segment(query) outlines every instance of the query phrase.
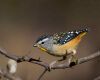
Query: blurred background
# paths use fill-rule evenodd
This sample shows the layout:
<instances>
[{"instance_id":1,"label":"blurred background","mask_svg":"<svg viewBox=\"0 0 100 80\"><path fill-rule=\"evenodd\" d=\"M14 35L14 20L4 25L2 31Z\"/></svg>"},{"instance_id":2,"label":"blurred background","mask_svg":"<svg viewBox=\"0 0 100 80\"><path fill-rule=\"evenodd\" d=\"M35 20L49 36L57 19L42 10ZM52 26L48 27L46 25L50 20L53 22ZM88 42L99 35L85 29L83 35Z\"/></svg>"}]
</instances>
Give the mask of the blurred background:
<instances>
[{"instance_id":1,"label":"blurred background","mask_svg":"<svg viewBox=\"0 0 100 80\"><path fill-rule=\"evenodd\" d=\"M97 51L99 50L100 46L99 42L100 40L100 0L0 0L0 47L4 48L9 52L15 55L24 55L29 54L35 58L41 57L42 60L49 63L54 60L59 59L43 52L38 49L32 47L35 41L40 35L45 34L50 34L58 32L66 31L84 28L84 24L85 25L89 26L89 32L84 38L79 46L78 51L78 58L83 57L92 54ZM47 72L41 80L93 80L95 77L100 76L100 57L97 58L97 59L87 62L83 64L79 65L76 66L71 69L57 70L55 70L51 72ZM18 69L16 75L20 76L23 80L36 80L43 70L43 68L37 65L23 62L23 63L18 64ZM6 64L8 59L1 55L0 56L0 67L5 68L6 68Z\"/></svg>"}]
</instances>

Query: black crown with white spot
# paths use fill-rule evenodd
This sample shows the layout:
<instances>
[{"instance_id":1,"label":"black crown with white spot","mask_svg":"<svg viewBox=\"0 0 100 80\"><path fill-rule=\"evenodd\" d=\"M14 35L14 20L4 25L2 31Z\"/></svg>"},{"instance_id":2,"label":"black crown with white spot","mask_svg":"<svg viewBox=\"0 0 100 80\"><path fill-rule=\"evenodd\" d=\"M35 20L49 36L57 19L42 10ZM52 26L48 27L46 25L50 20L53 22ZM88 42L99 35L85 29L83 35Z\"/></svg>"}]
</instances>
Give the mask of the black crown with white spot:
<instances>
[{"instance_id":1,"label":"black crown with white spot","mask_svg":"<svg viewBox=\"0 0 100 80\"><path fill-rule=\"evenodd\" d=\"M52 35L43 35L41 36L37 39L36 43L43 40L43 39L48 38Z\"/></svg>"}]
</instances>

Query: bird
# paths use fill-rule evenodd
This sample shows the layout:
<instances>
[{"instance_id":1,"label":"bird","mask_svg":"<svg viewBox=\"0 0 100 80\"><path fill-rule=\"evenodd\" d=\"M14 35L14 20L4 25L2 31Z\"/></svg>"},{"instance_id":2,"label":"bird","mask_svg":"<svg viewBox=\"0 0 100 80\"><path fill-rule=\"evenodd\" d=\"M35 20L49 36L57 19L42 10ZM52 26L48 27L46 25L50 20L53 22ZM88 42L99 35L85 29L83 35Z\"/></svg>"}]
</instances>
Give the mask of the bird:
<instances>
[{"instance_id":1,"label":"bird","mask_svg":"<svg viewBox=\"0 0 100 80\"><path fill-rule=\"evenodd\" d=\"M37 47L41 50L51 55L59 57L63 57L59 60L57 61L60 61L66 60L66 59L68 55L71 55L73 60L74 61L75 61L75 57L77 52L77 48L83 37L83 36L87 34L88 30L86 27L85 29L81 29L69 31L56 33L52 34L47 34L43 35L38 38L33 46L36 47Z\"/></svg>"}]
</instances>

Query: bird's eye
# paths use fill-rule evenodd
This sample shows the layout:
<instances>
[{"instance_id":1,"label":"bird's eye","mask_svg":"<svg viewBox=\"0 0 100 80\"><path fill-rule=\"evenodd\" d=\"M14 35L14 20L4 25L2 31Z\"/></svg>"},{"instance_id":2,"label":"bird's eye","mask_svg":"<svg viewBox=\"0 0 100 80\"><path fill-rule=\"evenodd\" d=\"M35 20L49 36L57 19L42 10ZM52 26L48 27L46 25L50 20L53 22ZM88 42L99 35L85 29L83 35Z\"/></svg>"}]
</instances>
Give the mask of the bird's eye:
<instances>
[{"instance_id":1,"label":"bird's eye","mask_svg":"<svg viewBox=\"0 0 100 80\"><path fill-rule=\"evenodd\" d=\"M40 43L43 44L44 44L44 42Z\"/></svg>"}]
</instances>

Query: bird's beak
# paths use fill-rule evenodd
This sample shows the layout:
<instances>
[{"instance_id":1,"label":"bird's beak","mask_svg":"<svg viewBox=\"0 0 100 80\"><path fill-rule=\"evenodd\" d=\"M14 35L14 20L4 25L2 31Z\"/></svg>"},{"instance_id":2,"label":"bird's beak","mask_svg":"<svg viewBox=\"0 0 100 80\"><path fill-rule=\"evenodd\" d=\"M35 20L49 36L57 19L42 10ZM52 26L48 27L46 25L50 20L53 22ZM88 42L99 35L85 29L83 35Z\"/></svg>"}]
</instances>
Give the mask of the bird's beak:
<instances>
[{"instance_id":1,"label":"bird's beak","mask_svg":"<svg viewBox=\"0 0 100 80\"><path fill-rule=\"evenodd\" d=\"M33 47L37 47L37 44L34 44Z\"/></svg>"},{"instance_id":2,"label":"bird's beak","mask_svg":"<svg viewBox=\"0 0 100 80\"><path fill-rule=\"evenodd\" d=\"M34 44L33 47L38 47L39 48L43 51L48 51L46 49L41 47L37 44Z\"/></svg>"}]
</instances>

